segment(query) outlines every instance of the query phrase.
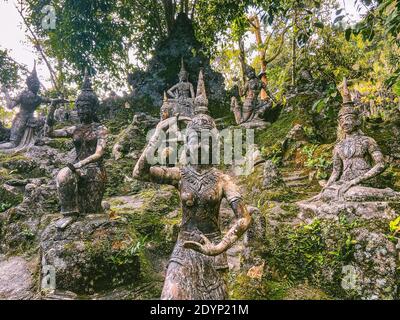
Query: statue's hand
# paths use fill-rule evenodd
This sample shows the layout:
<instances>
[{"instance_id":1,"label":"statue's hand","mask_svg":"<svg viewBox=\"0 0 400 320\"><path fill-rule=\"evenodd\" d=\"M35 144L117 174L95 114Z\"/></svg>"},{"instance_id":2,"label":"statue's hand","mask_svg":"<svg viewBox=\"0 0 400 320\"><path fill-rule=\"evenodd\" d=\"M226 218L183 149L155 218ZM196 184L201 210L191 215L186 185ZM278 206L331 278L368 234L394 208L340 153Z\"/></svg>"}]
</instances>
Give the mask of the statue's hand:
<instances>
[{"instance_id":1,"label":"statue's hand","mask_svg":"<svg viewBox=\"0 0 400 320\"><path fill-rule=\"evenodd\" d=\"M338 200L343 201L345 200L344 195L345 197L345 194L350 188L354 186L354 182L353 184L350 180L350 182L346 182L342 185L340 187L338 190L338 196L337 194Z\"/></svg>"},{"instance_id":2,"label":"statue's hand","mask_svg":"<svg viewBox=\"0 0 400 320\"><path fill-rule=\"evenodd\" d=\"M208 238L203 235L200 235L204 243L202 244L198 242L192 241L187 241L183 243L184 248L191 249L206 255L210 256L214 256L218 255L223 252L218 248L218 246L213 244Z\"/></svg>"}]
</instances>

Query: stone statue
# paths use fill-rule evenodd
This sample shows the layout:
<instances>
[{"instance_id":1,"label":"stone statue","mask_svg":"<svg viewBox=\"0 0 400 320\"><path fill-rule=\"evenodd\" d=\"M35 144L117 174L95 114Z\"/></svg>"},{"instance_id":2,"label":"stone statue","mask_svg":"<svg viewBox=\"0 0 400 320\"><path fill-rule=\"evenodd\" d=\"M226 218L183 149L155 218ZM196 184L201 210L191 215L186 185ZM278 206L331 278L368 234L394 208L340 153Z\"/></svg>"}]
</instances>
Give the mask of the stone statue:
<instances>
[{"instance_id":1,"label":"stone statue","mask_svg":"<svg viewBox=\"0 0 400 320\"><path fill-rule=\"evenodd\" d=\"M382 189L373 188L367 185L371 185L371 179L381 174L385 169L384 157L379 147L374 139L365 135L360 129L361 123L358 112L354 107L347 85L346 78L343 85L343 104L339 114L339 120L338 141L334 148L333 155L333 172L327 183L319 195L311 200L336 201L371 201L400 200L399 194L390 188Z\"/></svg>"},{"instance_id":2,"label":"stone statue","mask_svg":"<svg viewBox=\"0 0 400 320\"><path fill-rule=\"evenodd\" d=\"M194 88L192 84L188 81L189 75L185 68L183 58L181 64L181 69L178 76L179 78L179 83L170 88L167 92L168 96L166 94L164 97L164 104L168 104L171 109L173 109L173 114L181 114L182 116L193 117L194 114L193 107L195 96Z\"/></svg>"},{"instance_id":3,"label":"stone statue","mask_svg":"<svg viewBox=\"0 0 400 320\"><path fill-rule=\"evenodd\" d=\"M168 118L159 122L153 135L133 170L133 176L138 179L163 184L173 185L179 190L183 214L179 235L168 265L161 299L175 300L210 299L227 299L227 293L222 272L228 268L226 254L226 250L232 246L250 226L251 217L235 184L229 176L216 169L212 164L216 148L217 132L214 120L205 113L201 113L199 107L199 113L192 118L187 127L186 163L181 167L164 167L150 164L150 157L156 150L164 131L174 126L181 120L177 117ZM225 236L221 235L219 222L220 206L223 197L227 200L238 219ZM200 134L210 134L211 139L197 139ZM204 105L204 96L197 100L199 106ZM202 159L201 164L194 159Z\"/></svg>"},{"instance_id":4,"label":"stone statue","mask_svg":"<svg viewBox=\"0 0 400 320\"><path fill-rule=\"evenodd\" d=\"M10 97L7 90L3 87L3 91L6 97L7 104L6 105L8 109L12 109L18 106L21 108L15 116L13 120L10 135L10 141L0 144L0 150L8 150L18 148L16 149L21 150L26 146L32 144L34 136L35 120L34 113L39 106L44 103L49 104L57 104L65 101L62 99L51 99L39 96L40 83L36 71L36 62L31 73L26 79L27 89L23 91L15 98Z\"/></svg>"},{"instance_id":5,"label":"stone statue","mask_svg":"<svg viewBox=\"0 0 400 320\"><path fill-rule=\"evenodd\" d=\"M81 124L57 130L53 130L54 116L54 109L49 113L47 121L48 127L47 131L50 137L69 137L73 139L76 153L76 158L75 162L60 170L56 178L58 193L61 205L61 212L65 215L76 215L84 213L102 213L101 203L105 189L106 179L106 173L102 163L103 157L105 152L107 136L107 129L97 121L96 110L99 103L98 99L92 88L90 79L86 72L81 92L76 101L76 107Z\"/></svg>"},{"instance_id":6,"label":"stone statue","mask_svg":"<svg viewBox=\"0 0 400 320\"><path fill-rule=\"evenodd\" d=\"M265 89L265 84L261 81L260 77L257 77L254 69L250 66L246 66L246 76L247 80L245 84L243 89L239 88L239 95L245 97L242 107L235 96L231 98L231 110L234 114L236 123L241 124L251 121L257 117L257 111L263 106L258 99L260 93L263 88Z\"/></svg>"}]
</instances>

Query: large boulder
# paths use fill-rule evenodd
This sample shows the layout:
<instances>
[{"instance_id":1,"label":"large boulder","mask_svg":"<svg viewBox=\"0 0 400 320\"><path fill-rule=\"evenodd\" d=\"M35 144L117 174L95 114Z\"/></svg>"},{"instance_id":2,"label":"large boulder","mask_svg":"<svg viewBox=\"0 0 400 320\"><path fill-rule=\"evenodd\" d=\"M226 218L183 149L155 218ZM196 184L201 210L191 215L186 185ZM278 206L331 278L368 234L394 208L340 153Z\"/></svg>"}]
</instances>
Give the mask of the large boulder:
<instances>
[{"instance_id":1,"label":"large boulder","mask_svg":"<svg viewBox=\"0 0 400 320\"><path fill-rule=\"evenodd\" d=\"M41 234L40 245L42 256L42 272L46 273L52 268L54 272L56 290L71 291L78 294L91 294L95 292L110 290L119 286L133 284L138 280L140 274L139 249L138 241L126 222L118 220L110 220L106 214L93 214L80 218L75 221L71 218L65 218L60 215L53 215L43 218L51 221Z\"/></svg>"}]
</instances>

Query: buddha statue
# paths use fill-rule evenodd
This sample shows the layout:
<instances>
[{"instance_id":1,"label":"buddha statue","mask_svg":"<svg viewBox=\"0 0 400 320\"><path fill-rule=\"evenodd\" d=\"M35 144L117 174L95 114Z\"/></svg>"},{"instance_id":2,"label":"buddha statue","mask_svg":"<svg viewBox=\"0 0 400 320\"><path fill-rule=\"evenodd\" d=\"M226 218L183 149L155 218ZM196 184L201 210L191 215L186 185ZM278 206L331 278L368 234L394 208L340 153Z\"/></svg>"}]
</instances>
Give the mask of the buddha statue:
<instances>
[{"instance_id":1,"label":"buddha statue","mask_svg":"<svg viewBox=\"0 0 400 320\"><path fill-rule=\"evenodd\" d=\"M9 152L15 149L21 150L32 142L34 126L35 122L34 113L41 104L48 104L52 103L54 105L65 101L62 99L50 99L45 97L39 96L40 84L36 70L36 62L31 73L26 80L27 89L23 91L15 98L11 98L6 88L2 90L6 97L6 107L9 109L13 109L19 105L19 111L15 116L12 123L9 142L0 143L0 150Z\"/></svg>"},{"instance_id":2,"label":"buddha statue","mask_svg":"<svg viewBox=\"0 0 400 320\"><path fill-rule=\"evenodd\" d=\"M76 155L75 161L59 171L56 178L58 194L61 205L61 213L67 216L75 216L80 214L95 213L102 213L101 203L105 189L106 179L106 173L102 162L105 151L107 138L107 129L99 123L96 114L99 103L98 99L92 88L90 79L86 71L81 92L76 100L75 104L80 121L79 125L69 127L57 130L53 130L54 118L54 109L49 114L47 120L47 135L50 137L69 137L73 139Z\"/></svg>"},{"instance_id":3,"label":"buddha statue","mask_svg":"<svg viewBox=\"0 0 400 320\"><path fill-rule=\"evenodd\" d=\"M338 141L334 147L333 156L333 169L332 174L320 194L310 200L335 201L387 201L392 200L397 202L400 198L400 193L396 192L389 188L383 189L373 188L373 179L382 173L385 169L385 164L384 157L379 147L374 139L365 135L360 129L361 123L358 110L354 106L350 93L347 87L347 82L344 78L343 89L343 103L338 118Z\"/></svg>"},{"instance_id":4,"label":"buddha statue","mask_svg":"<svg viewBox=\"0 0 400 320\"><path fill-rule=\"evenodd\" d=\"M175 166L170 167L153 164L152 156L156 151L165 132L170 128L179 126L179 122L187 119L176 116L162 120L157 126L153 135L136 164L132 175L137 179L162 184L168 184L176 187L180 195L183 215L178 238L168 264L161 299L174 300L182 300L227 299L227 293L223 272L228 269L226 252L243 234L250 227L251 217L236 185L230 177L217 169L214 165L217 152L218 134L214 120L206 112L206 99L203 83L199 88L197 95L197 113L189 122L187 126L185 152L186 159L180 167ZM227 200L238 219L226 234L222 236L219 223L220 205L223 198Z\"/></svg>"}]
</instances>

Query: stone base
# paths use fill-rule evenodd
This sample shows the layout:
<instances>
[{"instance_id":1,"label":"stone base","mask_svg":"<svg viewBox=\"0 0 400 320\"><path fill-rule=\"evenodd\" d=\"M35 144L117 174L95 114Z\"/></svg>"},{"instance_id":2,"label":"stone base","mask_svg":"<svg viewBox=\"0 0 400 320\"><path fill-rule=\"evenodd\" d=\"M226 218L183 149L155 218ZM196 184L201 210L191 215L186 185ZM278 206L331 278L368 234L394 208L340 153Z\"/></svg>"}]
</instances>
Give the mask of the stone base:
<instances>
[{"instance_id":1,"label":"stone base","mask_svg":"<svg viewBox=\"0 0 400 320\"><path fill-rule=\"evenodd\" d=\"M41 234L40 246L42 254L42 290L49 289L43 282L43 277L53 272L55 276L55 289L63 291L71 291L78 294L90 294L107 290L123 285L134 284L140 275L140 266L138 254L134 249L136 245L135 235L130 234L127 222L110 220L106 214L94 214L79 218L65 217L58 215L54 217ZM44 218L50 219L55 215L50 215Z\"/></svg>"},{"instance_id":2,"label":"stone base","mask_svg":"<svg viewBox=\"0 0 400 320\"><path fill-rule=\"evenodd\" d=\"M302 201L297 203L300 209L299 219L310 220L314 218L329 218L337 220L340 215L345 215L350 220L361 218L365 220L374 219L378 219L391 220L397 217L396 213L391 206L392 202L361 202L339 201L326 203L322 201L306 202L308 201Z\"/></svg>"},{"instance_id":3,"label":"stone base","mask_svg":"<svg viewBox=\"0 0 400 320\"><path fill-rule=\"evenodd\" d=\"M245 123L240 124L241 127L247 129L265 129L269 124L269 123L264 121L260 119L254 119Z\"/></svg>"}]
</instances>

